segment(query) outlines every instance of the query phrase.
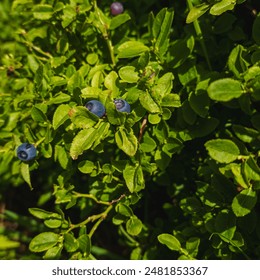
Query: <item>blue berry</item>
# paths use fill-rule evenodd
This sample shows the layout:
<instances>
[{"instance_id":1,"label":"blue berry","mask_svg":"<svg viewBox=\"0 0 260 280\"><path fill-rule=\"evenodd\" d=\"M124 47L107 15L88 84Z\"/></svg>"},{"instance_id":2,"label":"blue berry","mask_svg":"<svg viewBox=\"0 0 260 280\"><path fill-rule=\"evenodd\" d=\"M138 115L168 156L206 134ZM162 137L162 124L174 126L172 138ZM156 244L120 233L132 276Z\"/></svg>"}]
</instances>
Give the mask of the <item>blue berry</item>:
<instances>
[{"instance_id":1,"label":"blue berry","mask_svg":"<svg viewBox=\"0 0 260 280\"><path fill-rule=\"evenodd\" d=\"M130 113L131 109L131 108L128 102L122 99L115 99L114 102L116 106L116 109L121 112L123 112Z\"/></svg>"},{"instance_id":2,"label":"blue berry","mask_svg":"<svg viewBox=\"0 0 260 280\"><path fill-rule=\"evenodd\" d=\"M92 101L87 102L85 106L90 112L101 118L102 117L105 115L105 108L103 104L99 101L95 100L90 100Z\"/></svg>"},{"instance_id":3,"label":"blue berry","mask_svg":"<svg viewBox=\"0 0 260 280\"><path fill-rule=\"evenodd\" d=\"M122 3L118 2L113 2L110 7L110 11L113 16L115 16L122 13L124 11L124 7L123 7Z\"/></svg>"},{"instance_id":4,"label":"blue berry","mask_svg":"<svg viewBox=\"0 0 260 280\"><path fill-rule=\"evenodd\" d=\"M37 151L34 145L26 143L22 143L17 149L17 156L20 160L25 161L29 161L35 158L37 154Z\"/></svg>"}]
</instances>

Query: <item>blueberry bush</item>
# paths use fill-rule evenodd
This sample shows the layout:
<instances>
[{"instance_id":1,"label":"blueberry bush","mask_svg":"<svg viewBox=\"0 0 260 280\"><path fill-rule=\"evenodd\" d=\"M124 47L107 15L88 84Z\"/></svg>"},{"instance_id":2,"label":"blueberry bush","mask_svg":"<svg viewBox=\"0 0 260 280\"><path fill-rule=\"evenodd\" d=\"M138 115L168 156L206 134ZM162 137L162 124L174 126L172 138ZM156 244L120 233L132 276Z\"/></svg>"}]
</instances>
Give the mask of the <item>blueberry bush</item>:
<instances>
[{"instance_id":1,"label":"blueberry bush","mask_svg":"<svg viewBox=\"0 0 260 280\"><path fill-rule=\"evenodd\" d=\"M120 7L107 0L2 0L0 6L0 259L245 259L260 259L260 206L259 202L260 176L259 160L260 132L260 2L256 0L189 0L185 1L123 0Z\"/></svg>"}]
</instances>

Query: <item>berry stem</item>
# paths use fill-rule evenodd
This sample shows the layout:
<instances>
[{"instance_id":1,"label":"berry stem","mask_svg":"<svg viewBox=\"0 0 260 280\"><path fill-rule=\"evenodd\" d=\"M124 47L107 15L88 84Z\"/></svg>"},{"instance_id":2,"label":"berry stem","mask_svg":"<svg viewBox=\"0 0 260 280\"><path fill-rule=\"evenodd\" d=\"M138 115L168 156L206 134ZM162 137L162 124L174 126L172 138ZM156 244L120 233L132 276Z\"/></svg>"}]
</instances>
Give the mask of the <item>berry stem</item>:
<instances>
[{"instance_id":1,"label":"berry stem","mask_svg":"<svg viewBox=\"0 0 260 280\"><path fill-rule=\"evenodd\" d=\"M212 68L208 54L208 53L204 40L201 28L200 27L198 20L195 20L193 23L196 34L199 42L201 46L203 52L206 59L207 64L210 71L212 70ZM193 5L191 0L187 0L187 3L190 10L193 8Z\"/></svg>"}]
</instances>

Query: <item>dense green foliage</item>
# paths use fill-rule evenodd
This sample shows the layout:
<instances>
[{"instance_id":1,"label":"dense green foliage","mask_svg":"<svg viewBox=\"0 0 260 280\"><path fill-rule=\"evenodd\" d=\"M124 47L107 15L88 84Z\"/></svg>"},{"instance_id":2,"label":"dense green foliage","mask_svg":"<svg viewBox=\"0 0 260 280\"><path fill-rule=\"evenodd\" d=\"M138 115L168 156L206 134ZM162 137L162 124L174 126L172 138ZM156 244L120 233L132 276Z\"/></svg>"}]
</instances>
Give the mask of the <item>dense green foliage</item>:
<instances>
[{"instance_id":1,"label":"dense green foliage","mask_svg":"<svg viewBox=\"0 0 260 280\"><path fill-rule=\"evenodd\" d=\"M109 14L112 1L80 0L2 0L0 4L0 228L0 259L233 259L260 259L260 231L259 200L260 178L259 158L260 138L260 1L248 0L198 0L176 1L138 0L123 1L124 12L116 16ZM33 144L37 149L37 159L28 162L17 159L16 148L23 143ZM99 100L105 106L106 115L100 119L84 106L89 100ZM117 111L113 101L121 97L131 105L131 113Z\"/></svg>"}]
</instances>

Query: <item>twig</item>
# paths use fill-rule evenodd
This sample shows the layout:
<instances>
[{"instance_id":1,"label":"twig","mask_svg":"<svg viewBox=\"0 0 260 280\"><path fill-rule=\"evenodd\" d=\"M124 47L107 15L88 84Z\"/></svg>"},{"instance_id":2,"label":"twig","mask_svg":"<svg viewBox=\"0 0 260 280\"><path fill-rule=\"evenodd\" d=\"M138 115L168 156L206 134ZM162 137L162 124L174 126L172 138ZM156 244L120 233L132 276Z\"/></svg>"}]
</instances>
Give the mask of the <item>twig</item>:
<instances>
[{"instance_id":1,"label":"twig","mask_svg":"<svg viewBox=\"0 0 260 280\"><path fill-rule=\"evenodd\" d=\"M143 136L143 134L147 124L147 116L145 116L142 122L141 127L139 131L139 135L138 140L140 142Z\"/></svg>"}]
</instances>

